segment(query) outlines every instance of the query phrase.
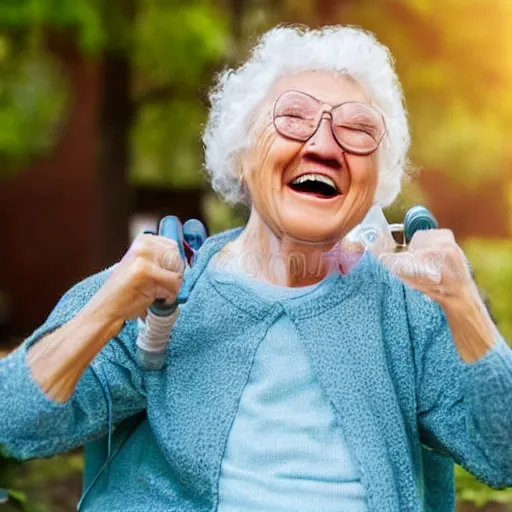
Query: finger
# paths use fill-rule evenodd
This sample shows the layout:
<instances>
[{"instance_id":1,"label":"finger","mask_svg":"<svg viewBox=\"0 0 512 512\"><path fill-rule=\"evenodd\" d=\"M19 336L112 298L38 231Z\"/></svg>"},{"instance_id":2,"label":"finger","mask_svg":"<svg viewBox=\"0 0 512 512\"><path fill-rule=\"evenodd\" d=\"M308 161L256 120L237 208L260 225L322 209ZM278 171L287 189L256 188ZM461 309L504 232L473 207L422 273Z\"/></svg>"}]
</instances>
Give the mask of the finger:
<instances>
[{"instance_id":1,"label":"finger","mask_svg":"<svg viewBox=\"0 0 512 512\"><path fill-rule=\"evenodd\" d=\"M449 295L449 290L440 283L436 285L432 283L423 283L413 279L403 278L402 281L407 285L423 293L439 303Z\"/></svg>"},{"instance_id":2,"label":"finger","mask_svg":"<svg viewBox=\"0 0 512 512\"><path fill-rule=\"evenodd\" d=\"M178 250L174 247L170 247L160 252L158 259L159 264L163 269L178 273L179 274L183 274L185 267L185 262L182 258Z\"/></svg>"},{"instance_id":3,"label":"finger","mask_svg":"<svg viewBox=\"0 0 512 512\"><path fill-rule=\"evenodd\" d=\"M173 292L171 292L165 288L160 285L157 285L156 289L155 294L156 299L163 300L167 305L171 305L175 302L177 297L177 293Z\"/></svg>"},{"instance_id":4,"label":"finger","mask_svg":"<svg viewBox=\"0 0 512 512\"><path fill-rule=\"evenodd\" d=\"M178 243L175 239L160 235L156 235L152 237L154 243L159 245L163 247L174 247L178 248Z\"/></svg>"},{"instance_id":5,"label":"finger","mask_svg":"<svg viewBox=\"0 0 512 512\"><path fill-rule=\"evenodd\" d=\"M145 234L143 233L138 235L135 239L133 243L137 242L146 246L150 248L157 247L161 247L165 248L170 247L178 247L178 244L176 240L165 236L157 235Z\"/></svg>"},{"instance_id":6,"label":"finger","mask_svg":"<svg viewBox=\"0 0 512 512\"><path fill-rule=\"evenodd\" d=\"M455 238L453 232L448 229L434 229L430 230L419 230L415 232L408 246L409 251L413 251L419 249L429 249L438 248L447 245L456 244Z\"/></svg>"},{"instance_id":7,"label":"finger","mask_svg":"<svg viewBox=\"0 0 512 512\"><path fill-rule=\"evenodd\" d=\"M441 269L437 266L430 263L425 263L413 253L407 252L401 253L385 253L379 256L379 260L395 275L401 278L424 280L428 282L440 283L442 276Z\"/></svg>"},{"instance_id":8,"label":"finger","mask_svg":"<svg viewBox=\"0 0 512 512\"><path fill-rule=\"evenodd\" d=\"M439 282L447 266L448 255L445 251L436 249L432 250L428 249L419 249L421 250L416 250L410 253L417 260L416 269L417 271L416 278L425 278L431 282Z\"/></svg>"},{"instance_id":9,"label":"finger","mask_svg":"<svg viewBox=\"0 0 512 512\"><path fill-rule=\"evenodd\" d=\"M183 279L181 274L173 271L166 270L156 265L154 265L151 271L151 278L156 284L156 285L161 287L168 292L176 294L179 292Z\"/></svg>"},{"instance_id":10,"label":"finger","mask_svg":"<svg viewBox=\"0 0 512 512\"><path fill-rule=\"evenodd\" d=\"M423 249L414 251L418 258L441 271L442 275L446 278L461 280L465 281L470 276L470 272L467 260L462 250L457 244L450 243L442 248L433 250Z\"/></svg>"},{"instance_id":11,"label":"finger","mask_svg":"<svg viewBox=\"0 0 512 512\"><path fill-rule=\"evenodd\" d=\"M172 249L173 247L178 251L178 245L174 240L163 237L159 237L156 235L144 234L140 233L134 240L130 246L126 254L135 257L141 257L149 259L153 259L154 253Z\"/></svg>"},{"instance_id":12,"label":"finger","mask_svg":"<svg viewBox=\"0 0 512 512\"><path fill-rule=\"evenodd\" d=\"M154 235L141 235L141 237L135 240L131 248L132 255L136 257L141 257L147 260L155 261L163 268L180 273L184 272L185 263L181 257L176 241L165 237Z\"/></svg>"}]
</instances>

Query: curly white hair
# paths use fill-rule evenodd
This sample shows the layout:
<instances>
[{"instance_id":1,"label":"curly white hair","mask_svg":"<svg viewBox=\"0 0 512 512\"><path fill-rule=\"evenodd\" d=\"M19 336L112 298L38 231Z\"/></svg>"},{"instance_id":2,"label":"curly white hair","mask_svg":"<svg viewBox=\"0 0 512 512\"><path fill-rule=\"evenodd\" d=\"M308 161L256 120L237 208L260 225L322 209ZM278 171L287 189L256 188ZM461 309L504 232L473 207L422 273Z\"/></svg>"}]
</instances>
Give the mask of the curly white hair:
<instances>
[{"instance_id":1,"label":"curly white hair","mask_svg":"<svg viewBox=\"0 0 512 512\"><path fill-rule=\"evenodd\" d=\"M408 164L407 154L410 143L409 125L401 87L395 71L393 58L388 48L377 41L374 35L358 27L346 26L330 26L315 30L300 26L278 26L265 33L256 44L246 62L237 69L228 69L218 75L216 84L210 92L211 109L203 135L205 154L205 168L209 175L213 189L229 203L248 203L249 198L239 181L241 151L249 147L251 142L250 117L278 79L284 76L307 70L326 70L348 75L357 81L369 97L372 104L379 108L384 115L387 132L377 151L377 162L379 177L375 201L383 207L389 206L400 192L402 179Z\"/></svg>"}]
</instances>

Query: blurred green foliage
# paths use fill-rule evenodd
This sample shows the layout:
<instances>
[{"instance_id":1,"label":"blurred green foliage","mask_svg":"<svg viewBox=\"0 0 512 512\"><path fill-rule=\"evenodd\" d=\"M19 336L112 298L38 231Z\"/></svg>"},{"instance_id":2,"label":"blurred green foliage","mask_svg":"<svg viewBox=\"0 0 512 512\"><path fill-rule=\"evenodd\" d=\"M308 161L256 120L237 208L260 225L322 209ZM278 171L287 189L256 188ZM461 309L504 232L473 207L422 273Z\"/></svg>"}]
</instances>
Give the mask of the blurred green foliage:
<instances>
[{"instance_id":1,"label":"blurred green foliage","mask_svg":"<svg viewBox=\"0 0 512 512\"><path fill-rule=\"evenodd\" d=\"M50 55L41 53L36 35L19 41L0 31L0 177L10 176L34 158L43 154L53 147L67 109L69 93L66 82L59 71L58 63Z\"/></svg>"},{"instance_id":2,"label":"blurred green foliage","mask_svg":"<svg viewBox=\"0 0 512 512\"><path fill-rule=\"evenodd\" d=\"M205 196L203 206L206 218L209 220L209 228L211 233L217 233L229 229L245 225L247 221L249 214L248 208L242 205L238 205L234 208L229 206L220 199L217 195L212 192L205 193Z\"/></svg>"},{"instance_id":3,"label":"blurred green foliage","mask_svg":"<svg viewBox=\"0 0 512 512\"><path fill-rule=\"evenodd\" d=\"M489 504L512 504L512 488L501 490L495 490L478 481L474 477L459 466L456 466L456 495L459 503L465 502L473 504L479 509Z\"/></svg>"},{"instance_id":4,"label":"blurred green foliage","mask_svg":"<svg viewBox=\"0 0 512 512\"><path fill-rule=\"evenodd\" d=\"M21 463L13 459L9 459L0 453L0 486L8 491L8 501L2 503L0 493L0 504L2 512L20 511L27 512L64 512L75 510L80 493L81 483L81 476L83 469L83 458L81 453L66 454L47 459L33 460Z\"/></svg>"},{"instance_id":5,"label":"blurred green foliage","mask_svg":"<svg viewBox=\"0 0 512 512\"><path fill-rule=\"evenodd\" d=\"M508 342L512 343L512 240L469 239L462 246L470 262L478 285L489 300L491 313L501 332ZM459 501L472 503L479 508L489 503L497 503L512 504L512 488L499 491L490 488L459 467L457 467L456 476L456 483L457 497Z\"/></svg>"},{"instance_id":6,"label":"blurred green foliage","mask_svg":"<svg viewBox=\"0 0 512 512\"><path fill-rule=\"evenodd\" d=\"M66 28L73 28L81 48L88 53L96 52L105 46L107 39L105 24L106 4L104 0L75 0L71 2L64 0L18 0L14 2L0 2L0 25L6 29L15 31L19 34L19 30L27 30L32 33L45 27Z\"/></svg>"},{"instance_id":7,"label":"blurred green foliage","mask_svg":"<svg viewBox=\"0 0 512 512\"><path fill-rule=\"evenodd\" d=\"M175 186L195 186L201 183L202 148L198 133L206 118L206 90L212 75L224 62L228 51L229 31L226 15L220 7L206 0L168 0L164 2L157 0L83 0L72 2L61 0L22 0L18 2L0 3L0 138L0 178L12 175L34 158L43 155L55 145L61 126L65 123L73 93L69 88L68 80L47 48L48 34L74 34L73 42L89 59L100 59L104 49L124 53L133 68L132 98L135 109L135 119L131 131L132 166L129 173L131 182Z\"/></svg>"},{"instance_id":8,"label":"blurred green foliage","mask_svg":"<svg viewBox=\"0 0 512 512\"><path fill-rule=\"evenodd\" d=\"M211 81L211 76L224 63L229 46L229 26L224 12L213 3L200 0L186 2L173 0L166 2L151 0L143 0L138 5L133 35L134 45L134 64L136 72L134 88L134 100L138 105L137 118L132 131L133 164L130 177L133 183L155 184L180 187L200 185L204 181L200 171L202 167L202 149L199 133L206 120L206 91Z\"/></svg>"},{"instance_id":9,"label":"blurred green foliage","mask_svg":"<svg viewBox=\"0 0 512 512\"><path fill-rule=\"evenodd\" d=\"M463 248L473 268L478 284L490 300L491 311L500 331L512 345L512 240L493 240L471 239L465 242Z\"/></svg>"}]
</instances>

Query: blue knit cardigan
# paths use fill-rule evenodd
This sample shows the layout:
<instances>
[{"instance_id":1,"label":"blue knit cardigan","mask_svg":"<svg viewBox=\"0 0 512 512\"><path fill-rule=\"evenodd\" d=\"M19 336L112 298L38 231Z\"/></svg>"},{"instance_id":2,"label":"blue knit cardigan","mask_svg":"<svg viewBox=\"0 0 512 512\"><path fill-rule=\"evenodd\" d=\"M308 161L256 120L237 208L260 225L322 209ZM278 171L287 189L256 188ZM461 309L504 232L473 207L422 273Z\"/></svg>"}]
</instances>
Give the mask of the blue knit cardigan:
<instances>
[{"instance_id":1,"label":"blue knit cardigan","mask_svg":"<svg viewBox=\"0 0 512 512\"><path fill-rule=\"evenodd\" d=\"M29 373L25 358L27 347L72 318L107 279L110 268L79 283L62 297L44 324L27 339L20 350L0 362L0 389L2 393L0 445L16 458L47 457L85 444L86 462L83 496L78 508L83 511L136 512L212 512L217 510L220 468L226 443L256 350L270 325L281 315L287 313L307 351L310 361L343 429L350 450L359 466L370 512L425 511L446 512L454 510L453 460L491 486L498 488L512 485L512 351L500 336L495 347L480 360L468 365L459 357L442 310L435 302L396 279L368 252L348 275L341 275L327 283L313 301L306 296L274 304L234 284L218 282L207 267L208 261L220 248L240 234L240 228L207 239L194 266L186 271L181 297L188 298L173 329L166 368L161 371L142 371L135 359L136 321L127 321L118 335L100 351L80 380L72 397L65 403L56 403L44 395Z\"/></svg>"}]
</instances>

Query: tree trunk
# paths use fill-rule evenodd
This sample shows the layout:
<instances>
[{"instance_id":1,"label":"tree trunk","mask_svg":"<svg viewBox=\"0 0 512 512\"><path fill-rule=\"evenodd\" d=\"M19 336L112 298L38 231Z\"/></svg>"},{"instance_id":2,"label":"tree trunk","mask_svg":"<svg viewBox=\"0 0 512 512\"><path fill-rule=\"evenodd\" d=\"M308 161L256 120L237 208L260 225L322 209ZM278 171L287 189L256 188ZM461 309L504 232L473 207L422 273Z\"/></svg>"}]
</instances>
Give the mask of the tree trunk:
<instances>
[{"instance_id":1,"label":"tree trunk","mask_svg":"<svg viewBox=\"0 0 512 512\"><path fill-rule=\"evenodd\" d=\"M108 266L119 260L128 247L129 241L129 219L133 209L133 193L128 183L128 174L130 166L130 133L134 117L134 109L130 93L132 77L131 57L127 51L107 50L105 54L102 85L102 95L99 137L99 159L98 166L100 189L100 223L98 247L99 247L98 262L101 267ZM123 10L124 17L130 22L134 16L134 2L126 0L118 8Z\"/></svg>"}]
</instances>

